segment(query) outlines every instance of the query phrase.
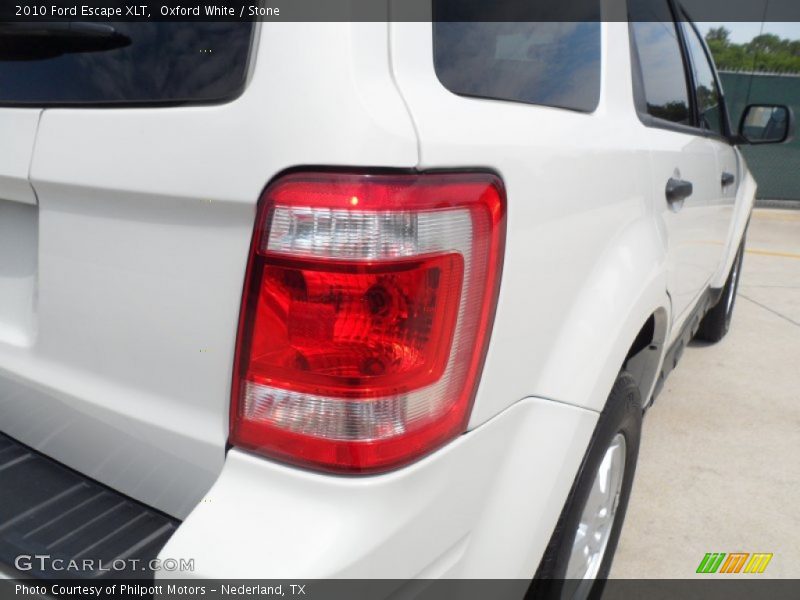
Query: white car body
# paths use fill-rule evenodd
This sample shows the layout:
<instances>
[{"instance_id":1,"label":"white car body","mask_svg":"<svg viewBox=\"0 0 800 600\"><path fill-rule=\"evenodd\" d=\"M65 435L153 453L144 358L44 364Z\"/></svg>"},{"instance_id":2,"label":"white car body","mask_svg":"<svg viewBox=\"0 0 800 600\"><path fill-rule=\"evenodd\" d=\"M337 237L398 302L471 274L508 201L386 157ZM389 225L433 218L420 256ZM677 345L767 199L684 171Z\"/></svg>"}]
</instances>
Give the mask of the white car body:
<instances>
[{"instance_id":1,"label":"white car body","mask_svg":"<svg viewBox=\"0 0 800 600\"><path fill-rule=\"evenodd\" d=\"M653 338L637 369L642 397L650 399L666 352L707 290L722 288L747 224L756 187L737 148L721 139L648 127L636 115L627 22L603 22L600 106L588 114L548 107L457 96L443 87L434 71L431 23L262 23L257 26L246 87L237 99L217 105L152 108L0 108L0 245L0 431L69 467L182 522L160 555L195 559L194 578L531 577L538 567L615 378L641 328L653 318ZM466 433L415 463L384 474L347 477L308 471L228 447L231 380L243 283L258 199L266 184L285 170L311 165L360 168L487 169L499 174L506 188L508 219L504 269L490 346ZM664 182L677 170L696 184L682 211L674 213L664 200ZM736 172L736 185L723 189L718 180L722 171Z\"/></svg>"}]
</instances>

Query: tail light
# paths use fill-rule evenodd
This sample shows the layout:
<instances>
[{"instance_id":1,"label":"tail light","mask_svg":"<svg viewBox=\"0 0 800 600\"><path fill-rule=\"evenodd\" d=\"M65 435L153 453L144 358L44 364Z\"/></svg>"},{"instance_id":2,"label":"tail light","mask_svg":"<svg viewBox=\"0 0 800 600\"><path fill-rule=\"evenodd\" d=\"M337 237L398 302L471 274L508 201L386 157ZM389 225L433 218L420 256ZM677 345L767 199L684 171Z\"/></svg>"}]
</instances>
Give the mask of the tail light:
<instances>
[{"instance_id":1,"label":"tail light","mask_svg":"<svg viewBox=\"0 0 800 600\"><path fill-rule=\"evenodd\" d=\"M497 300L505 232L505 204L502 185L496 176L476 173L377 175L310 173L287 175L268 187L261 200L249 261L239 329L232 398L230 443L286 462L334 472L379 472L408 463L439 447L464 431L482 368Z\"/></svg>"}]
</instances>

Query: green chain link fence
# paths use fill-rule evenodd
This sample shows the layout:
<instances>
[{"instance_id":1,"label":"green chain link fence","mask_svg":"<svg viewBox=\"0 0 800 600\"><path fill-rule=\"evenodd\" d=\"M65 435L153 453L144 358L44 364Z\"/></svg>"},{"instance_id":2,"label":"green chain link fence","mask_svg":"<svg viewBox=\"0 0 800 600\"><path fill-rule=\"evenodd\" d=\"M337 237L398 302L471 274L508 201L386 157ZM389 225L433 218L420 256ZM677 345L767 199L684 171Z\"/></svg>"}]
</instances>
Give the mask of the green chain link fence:
<instances>
[{"instance_id":1,"label":"green chain link fence","mask_svg":"<svg viewBox=\"0 0 800 600\"><path fill-rule=\"evenodd\" d=\"M759 185L758 198L769 200L800 200L800 129L794 140L784 145L743 146L742 151L753 174ZM722 72L720 76L730 111L733 128L737 130L743 109L748 103L785 104L793 108L796 118L800 118L800 74L777 74Z\"/></svg>"}]
</instances>

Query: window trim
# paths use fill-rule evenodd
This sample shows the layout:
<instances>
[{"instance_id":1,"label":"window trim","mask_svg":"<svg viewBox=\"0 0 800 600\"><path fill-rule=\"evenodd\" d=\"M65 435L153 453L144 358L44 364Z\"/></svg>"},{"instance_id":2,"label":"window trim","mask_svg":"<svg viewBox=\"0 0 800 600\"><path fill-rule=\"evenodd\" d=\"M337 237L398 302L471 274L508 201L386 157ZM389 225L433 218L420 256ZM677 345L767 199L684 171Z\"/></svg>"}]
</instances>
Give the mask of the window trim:
<instances>
[{"instance_id":1,"label":"window trim","mask_svg":"<svg viewBox=\"0 0 800 600\"><path fill-rule=\"evenodd\" d=\"M708 47L696 24L692 21L685 8L681 7L681 12L685 20L685 26L691 29L699 40L703 53L705 59L710 68L718 96L722 113L722 126L724 131L721 135L713 131L703 129L700 125L699 107L697 107L695 115L697 127L711 135L709 137L717 138L724 141L730 143L732 132L727 104L715 63ZM686 54L692 68L691 73L692 78L694 81L694 58L689 48L688 41L686 41ZM696 82L693 81L693 89L696 105L697 87ZM686 34L680 26L682 38Z\"/></svg>"},{"instance_id":2,"label":"window trim","mask_svg":"<svg viewBox=\"0 0 800 600\"><path fill-rule=\"evenodd\" d=\"M680 20L676 18L678 5L672 0L666 0L678 38L687 86L691 124L687 125L655 117L648 112L644 87L644 79L639 54L629 10L630 0L628 0L628 34L630 46L632 81L634 104L637 116L641 123L647 127L662 129L694 136L718 140L730 145L735 145L730 137L721 136L715 132L700 127L693 70L683 28L679 26ZM721 88L715 66L712 61L715 83L718 87L721 101L725 115L725 126L729 127L727 107ZM685 10L681 9L688 23L694 28L694 24L685 13Z\"/></svg>"}]
</instances>

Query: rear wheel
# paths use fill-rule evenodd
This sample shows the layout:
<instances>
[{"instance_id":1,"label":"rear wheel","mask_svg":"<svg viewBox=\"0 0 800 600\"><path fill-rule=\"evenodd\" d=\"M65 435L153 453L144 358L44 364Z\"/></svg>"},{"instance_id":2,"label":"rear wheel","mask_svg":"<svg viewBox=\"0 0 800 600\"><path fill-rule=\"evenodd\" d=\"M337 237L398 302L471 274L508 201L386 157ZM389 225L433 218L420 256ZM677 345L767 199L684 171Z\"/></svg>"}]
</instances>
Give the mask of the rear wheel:
<instances>
[{"instance_id":1,"label":"rear wheel","mask_svg":"<svg viewBox=\"0 0 800 600\"><path fill-rule=\"evenodd\" d=\"M719 300L706 314L702 321L696 334L696 339L712 343L720 341L727 333L730 327L743 260L744 248L744 240L742 240Z\"/></svg>"},{"instance_id":2,"label":"rear wheel","mask_svg":"<svg viewBox=\"0 0 800 600\"><path fill-rule=\"evenodd\" d=\"M636 380L624 370L619 374L597 425L580 470L529 592L528 598L597 598L602 592L603 579L607 578L620 534L631 490L638 453L641 429L642 407L639 389Z\"/></svg>"}]
</instances>

